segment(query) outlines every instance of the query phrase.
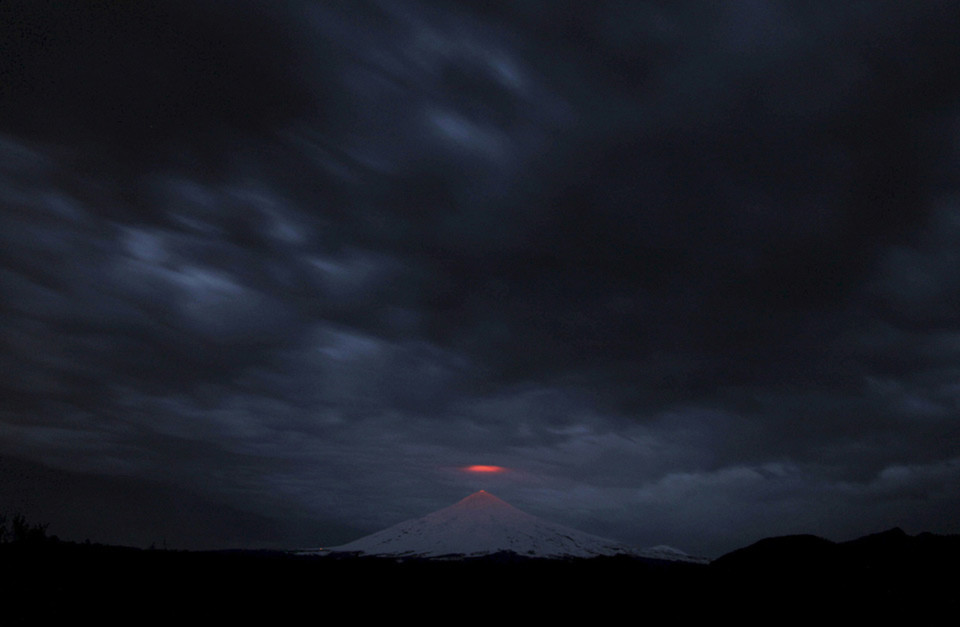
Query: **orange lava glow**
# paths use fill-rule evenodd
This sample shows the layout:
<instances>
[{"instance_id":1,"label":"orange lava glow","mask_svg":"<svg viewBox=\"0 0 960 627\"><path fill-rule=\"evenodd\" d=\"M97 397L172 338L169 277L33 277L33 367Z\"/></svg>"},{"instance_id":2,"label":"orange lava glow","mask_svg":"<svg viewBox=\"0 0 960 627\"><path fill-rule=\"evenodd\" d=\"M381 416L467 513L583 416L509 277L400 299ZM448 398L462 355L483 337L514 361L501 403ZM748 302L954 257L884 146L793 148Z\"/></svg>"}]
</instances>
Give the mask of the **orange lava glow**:
<instances>
[{"instance_id":1,"label":"orange lava glow","mask_svg":"<svg viewBox=\"0 0 960 627\"><path fill-rule=\"evenodd\" d=\"M475 473L498 473L505 472L507 469L503 467L494 465L471 465L463 468L463 471Z\"/></svg>"}]
</instances>

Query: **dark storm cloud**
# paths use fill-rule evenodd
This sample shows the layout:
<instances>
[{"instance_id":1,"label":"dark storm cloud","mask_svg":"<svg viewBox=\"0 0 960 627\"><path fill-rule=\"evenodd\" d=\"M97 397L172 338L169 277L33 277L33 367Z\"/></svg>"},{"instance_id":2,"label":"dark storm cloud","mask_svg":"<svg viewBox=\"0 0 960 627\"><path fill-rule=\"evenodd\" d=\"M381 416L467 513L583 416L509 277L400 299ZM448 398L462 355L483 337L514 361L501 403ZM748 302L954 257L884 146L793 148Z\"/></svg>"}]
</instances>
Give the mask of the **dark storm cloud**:
<instances>
[{"instance_id":1,"label":"dark storm cloud","mask_svg":"<svg viewBox=\"0 0 960 627\"><path fill-rule=\"evenodd\" d=\"M373 529L454 501L467 488L489 486L540 513L631 540L715 552L775 531L853 534L890 524L945 529L955 513L958 346L959 43L951 28L956 2L741 2L728 5L654 2L360 2L349 5L293 1L277 3L161 3L148 7L12 2L2 7L0 120L2 451L69 471L146 476L261 515L324 519ZM513 470L482 485L455 470L466 463L496 463Z\"/></svg>"},{"instance_id":2,"label":"dark storm cloud","mask_svg":"<svg viewBox=\"0 0 960 627\"><path fill-rule=\"evenodd\" d=\"M198 135L207 142L231 127L262 131L311 105L310 95L296 79L296 57L282 27L285 6L272 13L256 2L166 2L145 7L99 3L71 4L14 0L4 4L1 39L5 42L3 111L6 127L56 141L85 140L121 150L124 156L151 157L181 143L197 145Z\"/></svg>"}]
</instances>

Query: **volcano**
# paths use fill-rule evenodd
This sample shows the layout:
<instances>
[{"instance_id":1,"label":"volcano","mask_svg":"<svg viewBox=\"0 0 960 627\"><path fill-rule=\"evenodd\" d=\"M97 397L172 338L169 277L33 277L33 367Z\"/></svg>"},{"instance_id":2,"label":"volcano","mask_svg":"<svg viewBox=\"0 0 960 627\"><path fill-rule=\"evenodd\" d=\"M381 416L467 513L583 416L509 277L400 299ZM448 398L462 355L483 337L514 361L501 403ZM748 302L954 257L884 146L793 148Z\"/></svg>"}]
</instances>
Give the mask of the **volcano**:
<instances>
[{"instance_id":1,"label":"volcano","mask_svg":"<svg viewBox=\"0 0 960 627\"><path fill-rule=\"evenodd\" d=\"M488 492L481 490L452 505L420 518L409 520L341 546L330 548L329 552L350 553L373 556L412 557L472 557L504 552L512 552L521 556L546 558L585 557L643 554L622 544L547 521L523 512Z\"/></svg>"}]
</instances>

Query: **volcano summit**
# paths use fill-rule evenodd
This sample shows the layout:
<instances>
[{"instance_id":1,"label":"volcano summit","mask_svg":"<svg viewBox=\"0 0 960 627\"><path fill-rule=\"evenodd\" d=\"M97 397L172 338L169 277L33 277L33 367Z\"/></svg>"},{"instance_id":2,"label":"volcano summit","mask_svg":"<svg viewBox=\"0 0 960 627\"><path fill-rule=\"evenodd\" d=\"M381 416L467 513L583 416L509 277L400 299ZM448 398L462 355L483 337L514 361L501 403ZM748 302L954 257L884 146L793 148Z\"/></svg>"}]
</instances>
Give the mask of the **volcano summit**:
<instances>
[{"instance_id":1,"label":"volcano summit","mask_svg":"<svg viewBox=\"0 0 960 627\"><path fill-rule=\"evenodd\" d=\"M588 557L625 554L636 555L637 551L613 541L546 521L521 511L488 492L481 490L452 505L420 518L409 520L341 546L331 548L330 551L374 556L419 557L469 557L486 555L506 551L529 557Z\"/></svg>"}]
</instances>

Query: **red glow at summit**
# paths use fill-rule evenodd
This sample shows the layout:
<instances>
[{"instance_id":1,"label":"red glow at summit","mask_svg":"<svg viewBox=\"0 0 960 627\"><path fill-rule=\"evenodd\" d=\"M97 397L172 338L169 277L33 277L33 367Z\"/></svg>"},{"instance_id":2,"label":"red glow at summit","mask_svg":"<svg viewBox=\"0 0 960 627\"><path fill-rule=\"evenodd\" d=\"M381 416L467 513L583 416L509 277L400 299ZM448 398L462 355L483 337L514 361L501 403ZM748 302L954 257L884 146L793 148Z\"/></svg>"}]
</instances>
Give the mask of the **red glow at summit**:
<instances>
[{"instance_id":1,"label":"red glow at summit","mask_svg":"<svg viewBox=\"0 0 960 627\"><path fill-rule=\"evenodd\" d=\"M489 474L506 472L508 469L502 466L490 465L472 465L461 468L463 471L473 473Z\"/></svg>"}]
</instances>

